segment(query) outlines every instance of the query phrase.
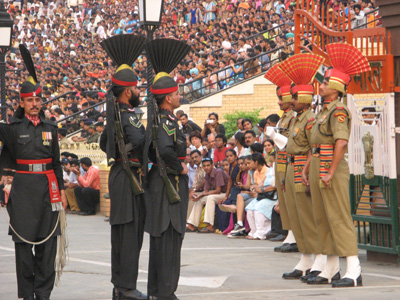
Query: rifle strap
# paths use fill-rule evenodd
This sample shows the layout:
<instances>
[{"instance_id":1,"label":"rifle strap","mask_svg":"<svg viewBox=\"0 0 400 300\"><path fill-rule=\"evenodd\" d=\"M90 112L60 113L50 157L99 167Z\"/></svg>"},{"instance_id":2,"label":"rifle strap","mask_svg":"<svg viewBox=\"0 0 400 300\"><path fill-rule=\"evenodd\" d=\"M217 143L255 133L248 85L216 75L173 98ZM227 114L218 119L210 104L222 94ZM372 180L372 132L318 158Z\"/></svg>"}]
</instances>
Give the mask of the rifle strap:
<instances>
[{"instance_id":1,"label":"rifle strap","mask_svg":"<svg viewBox=\"0 0 400 300\"><path fill-rule=\"evenodd\" d=\"M142 185L142 177L144 176L143 169L142 168L138 168L137 172L138 172L139 176L139 180L141 187Z\"/></svg>"},{"instance_id":2,"label":"rifle strap","mask_svg":"<svg viewBox=\"0 0 400 300\"><path fill-rule=\"evenodd\" d=\"M175 176L176 184L176 190L178 194L179 192L179 176L177 176L179 175Z\"/></svg>"}]
</instances>

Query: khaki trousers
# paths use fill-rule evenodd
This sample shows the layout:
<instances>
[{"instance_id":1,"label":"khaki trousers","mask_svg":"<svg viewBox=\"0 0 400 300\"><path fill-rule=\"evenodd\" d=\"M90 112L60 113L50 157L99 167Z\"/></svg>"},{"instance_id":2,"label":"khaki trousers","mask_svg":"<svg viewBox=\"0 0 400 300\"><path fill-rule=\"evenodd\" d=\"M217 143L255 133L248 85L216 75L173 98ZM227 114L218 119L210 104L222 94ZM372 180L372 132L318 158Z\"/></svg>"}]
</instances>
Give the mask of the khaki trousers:
<instances>
[{"instance_id":1,"label":"khaki trousers","mask_svg":"<svg viewBox=\"0 0 400 300\"><path fill-rule=\"evenodd\" d=\"M326 188L321 188L319 175L320 161L319 157L312 157L311 162L309 179L314 213L318 235L322 245L322 254L329 255L337 255L341 257L352 256L358 255L358 248L355 227L351 215L350 209L349 186L349 168L346 161L342 159L338 166L332 179L330 187Z\"/></svg>"},{"instance_id":2,"label":"khaki trousers","mask_svg":"<svg viewBox=\"0 0 400 300\"><path fill-rule=\"evenodd\" d=\"M280 211L280 216L282 224L282 228L285 230L290 230L292 229L290 223L289 215L287 209L286 203L285 194L281 189L282 181L285 177L285 173L283 172L279 172L275 170L275 175L276 179L275 182L277 190L279 207Z\"/></svg>"},{"instance_id":3,"label":"khaki trousers","mask_svg":"<svg viewBox=\"0 0 400 300\"><path fill-rule=\"evenodd\" d=\"M225 192L220 194L215 194L201 197L197 202L195 202L187 223L191 224L196 227L200 226L199 225L203 207L205 204L204 222L214 226L215 212L215 207L219 200L225 199Z\"/></svg>"},{"instance_id":4,"label":"khaki trousers","mask_svg":"<svg viewBox=\"0 0 400 300\"><path fill-rule=\"evenodd\" d=\"M286 191L285 196L287 206L292 226L292 230L294 235L300 252L306 254L320 254L322 250L316 227L312 202L312 198L304 192L296 192L294 177L294 168L293 164L288 164L287 168L285 184Z\"/></svg>"},{"instance_id":5,"label":"khaki trousers","mask_svg":"<svg viewBox=\"0 0 400 300\"><path fill-rule=\"evenodd\" d=\"M67 199L68 202L71 210L74 211L80 211L76 198L74 191L74 188L66 188L65 191Z\"/></svg>"}]
</instances>

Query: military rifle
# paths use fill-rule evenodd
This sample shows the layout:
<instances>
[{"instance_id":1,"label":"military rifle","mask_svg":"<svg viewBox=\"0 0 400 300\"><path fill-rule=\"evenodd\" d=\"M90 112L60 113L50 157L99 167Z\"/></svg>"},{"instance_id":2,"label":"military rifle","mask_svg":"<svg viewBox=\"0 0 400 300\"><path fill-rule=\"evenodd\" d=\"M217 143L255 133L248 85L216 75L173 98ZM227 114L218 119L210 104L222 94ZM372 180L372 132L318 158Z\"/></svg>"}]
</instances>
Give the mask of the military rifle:
<instances>
[{"instance_id":1,"label":"military rifle","mask_svg":"<svg viewBox=\"0 0 400 300\"><path fill-rule=\"evenodd\" d=\"M120 155L122 166L124 170L128 176L131 188L135 196L144 193L144 191L142 187L133 173L130 167L130 162L128 158L127 149L124 141L123 130L121 120L121 116L119 106L117 101L112 101L114 102L115 116L116 139Z\"/></svg>"},{"instance_id":2,"label":"military rifle","mask_svg":"<svg viewBox=\"0 0 400 300\"><path fill-rule=\"evenodd\" d=\"M149 101L153 101L154 112L153 121L152 131L153 139L153 145L156 152L156 157L160 175L165 185L168 199L171 204L177 203L181 201L180 197L175 188L168 177L167 170L164 160L161 157L159 151L158 142L157 137L158 139L158 133L160 121L159 111L158 106L153 95L150 97L153 98ZM173 175L179 175L177 172Z\"/></svg>"}]
</instances>

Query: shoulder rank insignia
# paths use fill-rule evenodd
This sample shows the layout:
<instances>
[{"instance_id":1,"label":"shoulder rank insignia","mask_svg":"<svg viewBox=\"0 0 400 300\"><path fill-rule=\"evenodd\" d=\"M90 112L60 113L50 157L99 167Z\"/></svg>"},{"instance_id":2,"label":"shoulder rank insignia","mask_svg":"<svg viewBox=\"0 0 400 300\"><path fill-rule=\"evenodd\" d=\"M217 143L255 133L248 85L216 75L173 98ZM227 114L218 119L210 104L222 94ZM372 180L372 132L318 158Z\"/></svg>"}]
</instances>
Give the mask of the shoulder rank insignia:
<instances>
[{"instance_id":1,"label":"shoulder rank insignia","mask_svg":"<svg viewBox=\"0 0 400 300\"><path fill-rule=\"evenodd\" d=\"M163 128L168 135L171 136L173 135L176 136L176 128L171 129L170 130L166 124L163 124Z\"/></svg>"},{"instance_id":2,"label":"shoulder rank insignia","mask_svg":"<svg viewBox=\"0 0 400 300\"><path fill-rule=\"evenodd\" d=\"M343 107L338 106L337 105L336 110L345 110L345 108Z\"/></svg>"},{"instance_id":3,"label":"shoulder rank insignia","mask_svg":"<svg viewBox=\"0 0 400 300\"><path fill-rule=\"evenodd\" d=\"M135 112L135 108L128 108L127 110L131 112Z\"/></svg>"},{"instance_id":4,"label":"shoulder rank insignia","mask_svg":"<svg viewBox=\"0 0 400 300\"><path fill-rule=\"evenodd\" d=\"M172 117L169 113L168 116L172 121L176 121L176 120L173 116Z\"/></svg>"},{"instance_id":5,"label":"shoulder rank insignia","mask_svg":"<svg viewBox=\"0 0 400 300\"><path fill-rule=\"evenodd\" d=\"M315 119L314 117L309 119L308 118L307 123L313 122Z\"/></svg>"},{"instance_id":6,"label":"shoulder rank insignia","mask_svg":"<svg viewBox=\"0 0 400 300\"><path fill-rule=\"evenodd\" d=\"M344 122L347 117L347 114L343 112L338 112L334 114L334 117L337 117L339 122Z\"/></svg>"},{"instance_id":7,"label":"shoulder rank insignia","mask_svg":"<svg viewBox=\"0 0 400 300\"><path fill-rule=\"evenodd\" d=\"M129 119L130 124L135 127L138 128L140 128L142 124L140 120L136 119L132 116L130 116Z\"/></svg>"}]
</instances>

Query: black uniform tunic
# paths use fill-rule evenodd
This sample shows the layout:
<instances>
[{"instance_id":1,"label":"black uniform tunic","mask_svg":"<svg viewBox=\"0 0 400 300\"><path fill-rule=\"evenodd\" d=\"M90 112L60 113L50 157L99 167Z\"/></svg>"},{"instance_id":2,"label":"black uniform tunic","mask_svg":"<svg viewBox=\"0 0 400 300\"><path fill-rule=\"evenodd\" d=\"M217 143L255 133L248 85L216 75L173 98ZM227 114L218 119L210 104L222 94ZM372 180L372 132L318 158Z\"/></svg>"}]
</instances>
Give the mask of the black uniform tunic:
<instances>
[{"instance_id":1,"label":"black uniform tunic","mask_svg":"<svg viewBox=\"0 0 400 300\"><path fill-rule=\"evenodd\" d=\"M111 168L109 176L109 189L111 205L110 216L111 232L112 254L112 282L115 286L130 289L136 289L136 284L138 273L138 266L139 256L142 245L144 230L144 225L146 213L144 195L135 196L132 192L128 176L123 169L120 160L119 152L117 149L116 154L116 162ZM130 143L134 149L128 153L128 158L136 160L141 159L143 154L144 137L145 131L144 127L138 119L133 108L125 104L120 104L121 118L121 123L123 130L125 144ZM101 149L106 153L107 143L113 143L117 147L115 139L107 137L107 129L105 129L101 135L100 144ZM131 167L132 172L139 181L138 167Z\"/></svg>"},{"instance_id":2,"label":"black uniform tunic","mask_svg":"<svg viewBox=\"0 0 400 300\"><path fill-rule=\"evenodd\" d=\"M147 210L146 225L145 229L151 235L150 240L150 251L148 285L148 294L152 296L165 297L170 297L176 291L178 283L180 271L180 254L183 237L185 232L188 198L188 175L178 175L178 192L182 202L171 204L168 199L165 186L159 172L158 166L154 164L148 175L148 186L146 192L146 206ZM179 174L183 169L181 163L186 156L186 139L183 133L179 129L176 116L166 110L160 109L160 124L158 132L158 143L160 155L165 162L166 166L174 170ZM176 188L177 181L174 174L167 175ZM150 155L150 159L156 163L155 150L151 148Z\"/></svg>"},{"instance_id":3,"label":"black uniform tunic","mask_svg":"<svg viewBox=\"0 0 400 300\"><path fill-rule=\"evenodd\" d=\"M58 212L53 212L50 200L49 183L46 174L26 174L16 173L13 182L7 207L10 218L10 222L14 229L25 239L32 242L41 241L51 233L57 223ZM0 139L8 151L14 164L16 159L35 160L52 158L52 164L58 183L59 189L64 189L57 134L57 126L52 122L46 121L41 113L41 122L35 127L32 122L25 117L21 119L12 118L9 124L0 124ZM35 246L35 256L32 255L32 246L23 242L10 230L15 243L18 286L18 297L28 297L34 293L40 296L49 296L53 287L55 275L54 268L54 261L56 253L56 238L51 238L45 243L39 246ZM60 235L59 225L53 235Z\"/></svg>"}]
</instances>

